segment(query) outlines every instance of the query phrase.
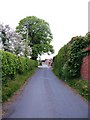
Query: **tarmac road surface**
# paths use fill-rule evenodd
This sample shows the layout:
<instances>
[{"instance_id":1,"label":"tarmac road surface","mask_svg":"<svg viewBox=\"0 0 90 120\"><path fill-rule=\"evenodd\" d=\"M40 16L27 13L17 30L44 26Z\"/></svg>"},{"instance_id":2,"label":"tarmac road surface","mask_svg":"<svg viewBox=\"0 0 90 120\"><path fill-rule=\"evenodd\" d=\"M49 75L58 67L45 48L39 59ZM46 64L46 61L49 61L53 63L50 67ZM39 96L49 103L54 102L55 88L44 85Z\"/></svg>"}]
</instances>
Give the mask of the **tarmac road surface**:
<instances>
[{"instance_id":1,"label":"tarmac road surface","mask_svg":"<svg viewBox=\"0 0 90 120\"><path fill-rule=\"evenodd\" d=\"M7 118L88 118L88 106L87 102L83 100L80 96L75 93L61 81L54 75L50 68L43 66L45 67L39 67L35 74L31 77L23 91L14 103L11 104L8 111L8 115Z\"/></svg>"}]
</instances>

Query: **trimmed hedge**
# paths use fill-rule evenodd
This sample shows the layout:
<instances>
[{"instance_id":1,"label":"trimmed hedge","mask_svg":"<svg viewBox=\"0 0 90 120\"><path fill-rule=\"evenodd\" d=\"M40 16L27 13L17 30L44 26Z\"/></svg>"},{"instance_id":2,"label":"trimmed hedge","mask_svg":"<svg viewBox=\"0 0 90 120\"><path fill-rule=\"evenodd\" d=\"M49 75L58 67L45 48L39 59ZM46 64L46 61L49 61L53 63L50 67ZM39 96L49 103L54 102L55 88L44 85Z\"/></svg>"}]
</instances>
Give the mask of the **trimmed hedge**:
<instances>
[{"instance_id":1,"label":"trimmed hedge","mask_svg":"<svg viewBox=\"0 0 90 120\"><path fill-rule=\"evenodd\" d=\"M1 51L0 49L0 56L1 54L0 59L2 62L2 83L5 83L3 84L7 83L8 80L13 80L17 74L23 74L31 70L36 67L37 67L38 64L37 61L32 60L28 58L16 56L16 55L5 51Z\"/></svg>"},{"instance_id":2,"label":"trimmed hedge","mask_svg":"<svg viewBox=\"0 0 90 120\"><path fill-rule=\"evenodd\" d=\"M59 50L58 55L56 55L54 62L54 71L56 71L57 75L61 77L61 78L65 80L68 79L76 78L80 77L80 71L82 60L82 58L86 55L88 54L84 54L84 48L85 48L90 45L90 33L87 33L89 34L85 34L87 35L83 37L81 36L77 36L72 38L70 42L68 43L63 47Z\"/></svg>"},{"instance_id":3,"label":"trimmed hedge","mask_svg":"<svg viewBox=\"0 0 90 120\"><path fill-rule=\"evenodd\" d=\"M67 45L66 45L60 49L58 53L59 54L55 56L54 63L54 68L57 72L57 74L63 78L63 71L62 70L64 65L68 59L69 55L69 47L68 49Z\"/></svg>"}]
</instances>

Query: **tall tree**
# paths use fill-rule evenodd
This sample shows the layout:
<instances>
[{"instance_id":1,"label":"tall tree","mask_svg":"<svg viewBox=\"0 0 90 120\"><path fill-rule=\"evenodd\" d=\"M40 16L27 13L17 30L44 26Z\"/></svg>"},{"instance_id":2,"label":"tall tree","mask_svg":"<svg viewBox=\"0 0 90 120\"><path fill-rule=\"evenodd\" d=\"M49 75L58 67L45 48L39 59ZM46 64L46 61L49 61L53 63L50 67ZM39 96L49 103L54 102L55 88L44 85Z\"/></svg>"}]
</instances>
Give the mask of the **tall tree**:
<instances>
[{"instance_id":1,"label":"tall tree","mask_svg":"<svg viewBox=\"0 0 90 120\"><path fill-rule=\"evenodd\" d=\"M38 56L38 55L42 55L43 53L47 53L49 54L54 53L54 50L52 45L50 44L53 38L52 35L49 25L46 21L38 18L34 16L31 16L27 17L21 20L20 21L17 27L16 26L16 31L20 33L21 35L22 33L23 39L28 39L28 44L28 46L29 44L32 49L32 56L31 54L32 59L36 60ZM27 37L28 35L28 38Z\"/></svg>"}]
</instances>

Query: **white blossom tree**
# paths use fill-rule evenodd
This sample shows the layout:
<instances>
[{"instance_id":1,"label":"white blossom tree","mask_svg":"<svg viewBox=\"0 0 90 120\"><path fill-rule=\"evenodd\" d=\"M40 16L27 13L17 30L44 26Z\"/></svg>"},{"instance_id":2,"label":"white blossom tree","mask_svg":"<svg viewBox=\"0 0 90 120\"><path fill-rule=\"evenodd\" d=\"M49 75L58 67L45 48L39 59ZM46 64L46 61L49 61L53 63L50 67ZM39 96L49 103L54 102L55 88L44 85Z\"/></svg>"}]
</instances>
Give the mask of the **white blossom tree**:
<instances>
[{"instance_id":1,"label":"white blossom tree","mask_svg":"<svg viewBox=\"0 0 90 120\"><path fill-rule=\"evenodd\" d=\"M18 33L14 31L14 30L9 27L9 25L3 25L1 22L0 27L0 49L5 50L3 51L8 51L20 56L26 56L25 54L25 50L27 46L27 56L31 57L30 56L32 52L31 48L29 48L31 47L27 45L26 47L26 41L25 43L26 40L22 38L22 36Z\"/></svg>"}]
</instances>

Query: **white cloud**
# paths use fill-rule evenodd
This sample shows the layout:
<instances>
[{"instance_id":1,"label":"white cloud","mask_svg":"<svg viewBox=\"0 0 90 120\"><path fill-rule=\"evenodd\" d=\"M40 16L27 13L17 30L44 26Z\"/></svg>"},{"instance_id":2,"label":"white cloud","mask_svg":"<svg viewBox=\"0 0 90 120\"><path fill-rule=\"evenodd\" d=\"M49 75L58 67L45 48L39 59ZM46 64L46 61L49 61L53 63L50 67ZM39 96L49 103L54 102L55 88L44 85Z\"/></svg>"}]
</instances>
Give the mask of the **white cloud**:
<instances>
[{"instance_id":1,"label":"white cloud","mask_svg":"<svg viewBox=\"0 0 90 120\"><path fill-rule=\"evenodd\" d=\"M70 41L71 38L78 35L85 35L88 31L88 0L51 0L0 0L0 21L6 23L4 24L8 24L13 28L15 28L20 20L27 16L36 16L47 21L50 25L51 30L53 34L54 39L53 40L52 45L53 43L56 52L55 55L61 47L69 41Z\"/></svg>"}]
</instances>

